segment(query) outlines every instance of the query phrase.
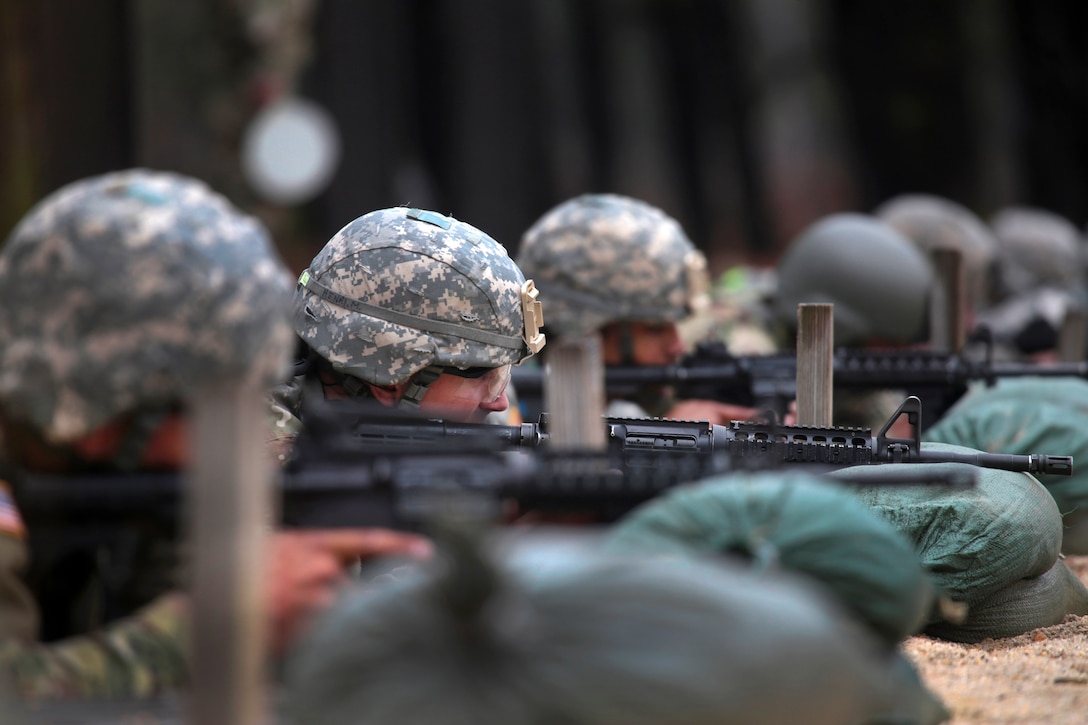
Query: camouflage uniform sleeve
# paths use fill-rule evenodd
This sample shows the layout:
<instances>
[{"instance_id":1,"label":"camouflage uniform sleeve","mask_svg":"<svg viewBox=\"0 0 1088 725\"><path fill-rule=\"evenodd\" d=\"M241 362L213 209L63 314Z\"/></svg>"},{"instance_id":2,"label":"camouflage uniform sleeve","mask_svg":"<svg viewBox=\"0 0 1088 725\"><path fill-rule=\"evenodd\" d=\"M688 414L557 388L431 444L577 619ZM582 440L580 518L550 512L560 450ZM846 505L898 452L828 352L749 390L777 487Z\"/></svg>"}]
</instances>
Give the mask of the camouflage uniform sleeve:
<instances>
[{"instance_id":1,"label":"camouflage uniform sleeve","mask_svg":"<svg viewBox=\"0 0 1088 725\"><path fill-rule=\"evenodd\" d=\"M281 466L285 463L295 440L301 428L299 414L305 378L298 376L286 382L276 386L269 397L269 412L266 442L266 447L273 460Z\"/></svg>"},{"instance_id":2,"label":"camouflage uniform sleeve","mask_svg":"<svg viewBox=\"0 0 1088 725\"><path fill-rule=\"evenodd\" d=\"M39 619L37 605L25 583L24 576L29 560L29 553L25 538L26 533L24 524L6 483L0 480L0 638L14 638L32 642L37 638Z\"/></svg>"},{"instance_id":3,"label":"camouflage uniform sleeve","mask_svg":"<svg viewBox=\"0 0 1088 725\"><path fill-rule=\"evenodd\" d=\"M28 643L9 638L0 642L0 679L8 690L18 697L28 700L74 698L145 698L159 691L183 686L187 679L188 615L185 597L179 594L170 594L162 597L130 617L119 621L99 632L48 644Z\"/></svg>"},{"instance_id":4,"label":"camouflage uniform sleeve","mask_svg":"<svg viewBox=\"0 0 1088 725\"><path fill-rule=\"evenodd\" d=\"M23 540L0 533L0 639L10 638L25 641L33 641L37 638L39 618L38 610L33 598L24 581L23 576L28 560L27 546Z\"/></svg>"}]
</instances>

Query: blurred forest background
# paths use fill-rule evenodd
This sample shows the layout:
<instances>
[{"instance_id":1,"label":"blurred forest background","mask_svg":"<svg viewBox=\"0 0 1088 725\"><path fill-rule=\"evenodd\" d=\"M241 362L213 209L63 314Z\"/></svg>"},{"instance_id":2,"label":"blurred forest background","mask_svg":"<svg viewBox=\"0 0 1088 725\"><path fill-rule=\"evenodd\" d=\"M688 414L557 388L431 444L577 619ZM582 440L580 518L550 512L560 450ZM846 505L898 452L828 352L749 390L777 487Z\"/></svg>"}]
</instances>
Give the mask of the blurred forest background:
<instances>
[{"instance_id":1,"label":"blurred forest background","mask_svg":"<svg viewBox=\"0 0 1088 725\"><path fill-rule=\"evenodd\" d=\"M299 271L339 227L368 210L407 203L452 214L489 232L515 253L521 233L551 206L578 193L612 191L643 198L677 217L717 272L734 263L771 264L793 236L822 215L841 210L869 211L898 193L927 192L954 199L986 217L1008 203L1034 204L1062 214L1083 230L1088 219L1088 3L1072 0L211 0L0 0L0 234L5 235L32 203L60 185L91 174L137 165L196 175L269 223L288 265ZM340 159L330 183L314 197L293 205L262 200L244 175L238 157L245 130L258 112L290 94L312 100L331 112L340 133Z\"/></svg>"}]
</instances>

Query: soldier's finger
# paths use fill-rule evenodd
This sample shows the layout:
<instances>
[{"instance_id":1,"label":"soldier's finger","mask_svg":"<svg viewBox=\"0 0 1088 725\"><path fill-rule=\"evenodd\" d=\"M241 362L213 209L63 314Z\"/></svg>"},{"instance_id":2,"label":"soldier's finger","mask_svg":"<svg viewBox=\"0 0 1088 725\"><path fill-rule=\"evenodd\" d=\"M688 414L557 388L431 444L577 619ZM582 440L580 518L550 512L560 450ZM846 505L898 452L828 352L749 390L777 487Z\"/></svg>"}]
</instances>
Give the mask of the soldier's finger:
<instances>
[{"instance_id":1,"label":"soldier's finger","mask_svg":"<svg viewBox=\"0 0 1088 725\"><path fill-rule=\"evenodd\" d=\"M307 532L307 539L310 543L345 559L396 554L401 554L417 558L428 558L433 552L433 544L426 538L418 535L386 529L375 528L371 529L336 529L314 530Z\"/></svg>"}]
</instances>

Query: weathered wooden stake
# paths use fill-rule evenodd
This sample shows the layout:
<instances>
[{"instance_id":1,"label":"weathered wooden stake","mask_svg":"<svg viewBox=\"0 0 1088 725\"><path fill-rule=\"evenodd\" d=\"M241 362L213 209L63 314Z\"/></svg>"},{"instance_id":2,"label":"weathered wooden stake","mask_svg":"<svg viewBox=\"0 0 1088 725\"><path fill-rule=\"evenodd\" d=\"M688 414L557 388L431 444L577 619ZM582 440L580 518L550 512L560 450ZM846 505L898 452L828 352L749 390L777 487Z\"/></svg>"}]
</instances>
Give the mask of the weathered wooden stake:
<instances>
[{"instance_id":1,"label":"weathered wooden stake","mask_svg":"<svg viewBox=\"0 0 1088 725\"><path fill-rule=\"evenodd\" d=\"M600 337L596 332L585 336L549 339L544 370L543 388L545 408L548 414L549 446L556 450L603 450L606 446L606 429L603 418L605 401L603 356Z\"/></svg>"},{"instance_id":2,"label":"weathered wooden stake","mask_svg":"<svg viewBox=\"0 0 1088 725\"><path fill-rule=\"evenodd\" d=\"M194 461L189 473L190 539L193 553L191 590L193 602L192 658L192 694L187 720L194 725L254 725L265 721L265 604L263 591L265 538L271 522L272 470L262 447L263 410L261 394L241 386L217 385L203 391L194 401L192 440Z\"/></svg>"},{"instance_id":3,"label":"weathered wooden stake","mask_svg":"<svg viewBox=\"0 0 1088 725\"><path fill-rule=\"evenodd\" d=\"M797 425L826 427L832 425L833 379L833 313L834 305L827 303L803 303L798 305L797 370Z\"/></svg>"},{"instance_id":4,"label":"weathered wooden stake","mask_svg":"<svg viewBox=\"0 0 1088 725\"><path fill-rule=\"evenodd\" d=\"M935 282L930 301L930 345L935 351L952 353L959 352L965 346L968 327L968 317L965 270L962 251L949 248L937 248L930 251L930 257L935 275Z\"/></svg>"}]
</instances>

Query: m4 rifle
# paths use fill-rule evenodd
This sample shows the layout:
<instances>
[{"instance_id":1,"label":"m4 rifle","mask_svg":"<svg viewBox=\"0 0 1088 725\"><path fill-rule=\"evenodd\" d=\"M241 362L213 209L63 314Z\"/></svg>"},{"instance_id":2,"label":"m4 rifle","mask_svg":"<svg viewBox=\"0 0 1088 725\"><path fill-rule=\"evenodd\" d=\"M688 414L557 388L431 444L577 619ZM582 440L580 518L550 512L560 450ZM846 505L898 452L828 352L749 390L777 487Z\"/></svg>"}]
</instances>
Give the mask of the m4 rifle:
<instances>
[{"instance_id":1,"label":"m4 rifle","mask_svg":"<svg viewBox=\"0 0 1088 725\"><path fill-rule=\"evenodd\" d=\"M889 351L840 348L833 353L833 382L835 391L900 390L926 401L926 417L920 420L921 429L926 429L950 408L965 392L972 382L979 381L992 385L1002 378L1031 376L1088 378L1088 363L1031 363L994 361L989 350L981 360L966 354L909 349ZM797 391L797 363L795 354L734 356L720 343L703 343L677 364L665 366L606 366L605 371L605 390L610 397L629 398L647 387L670 386L680 399L707 399L770 410L784 416ZM518 401L531 420L542 412L544 372L540 367L517 366L512 369L512 382Z\"/></svg>"}]
</instances>

